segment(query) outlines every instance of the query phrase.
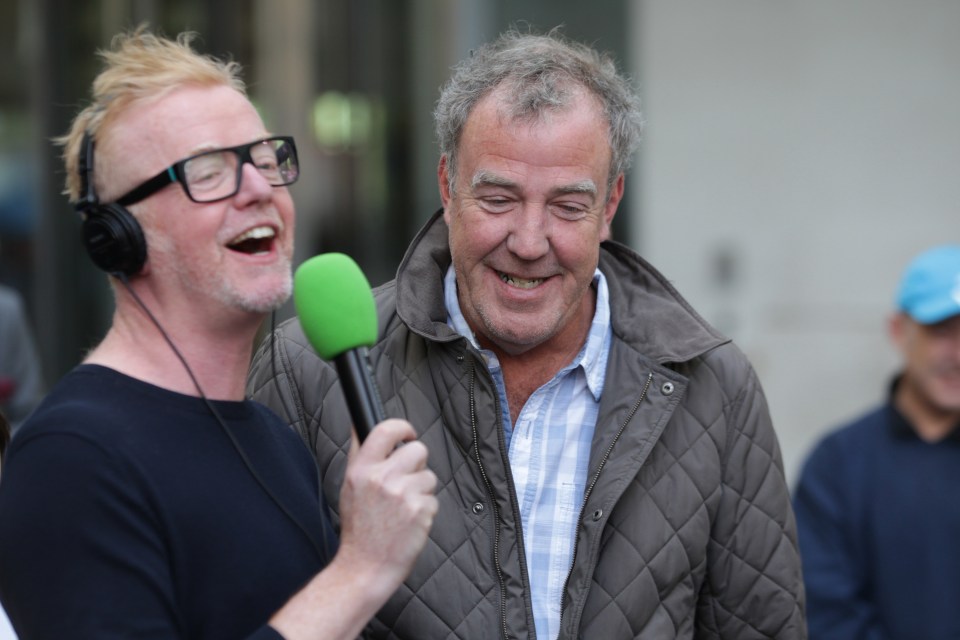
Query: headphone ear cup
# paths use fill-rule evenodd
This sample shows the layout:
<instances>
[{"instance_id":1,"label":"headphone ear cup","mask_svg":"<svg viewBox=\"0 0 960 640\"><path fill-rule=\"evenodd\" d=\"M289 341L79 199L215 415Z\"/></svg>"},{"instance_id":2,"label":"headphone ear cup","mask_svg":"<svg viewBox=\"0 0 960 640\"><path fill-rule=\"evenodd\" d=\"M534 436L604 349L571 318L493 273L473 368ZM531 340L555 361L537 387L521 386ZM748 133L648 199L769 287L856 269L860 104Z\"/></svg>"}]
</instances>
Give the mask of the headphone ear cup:
<instances>
[{"instance_id":1,"label":"headphone ear cup","mask_svg":"<svg viewBox=\"0 0 960 640\"><path fill-rule=\"evenodd\" d=\"M132 276L140 272L145 264L147 255L146 243L142 228L133 215L123 206L115 204L99 204L85 208L85 216L81 226L82 242L94 264L110 274Z\"/></svg>"}]
</instances>

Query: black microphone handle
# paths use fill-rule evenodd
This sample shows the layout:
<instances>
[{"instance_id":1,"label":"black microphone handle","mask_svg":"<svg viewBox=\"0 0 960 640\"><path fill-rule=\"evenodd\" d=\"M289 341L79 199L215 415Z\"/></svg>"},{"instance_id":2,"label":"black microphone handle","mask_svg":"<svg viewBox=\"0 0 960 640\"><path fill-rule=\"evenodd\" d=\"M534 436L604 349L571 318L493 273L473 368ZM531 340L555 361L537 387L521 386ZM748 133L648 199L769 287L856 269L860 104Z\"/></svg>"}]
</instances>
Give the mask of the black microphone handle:
<instances>
[{"instance_id":1,"label":"black microphone handle","mask_svg":"<svg viewBox=\"0 0 960 640\"><path fill-rule=\"evenodd\" d=\"M357 435L361 443L374 426L386 418L378 389L373 378L366 347L359 347L347 351L334 357L334 362Z\"/></svg>"}]
</instances>

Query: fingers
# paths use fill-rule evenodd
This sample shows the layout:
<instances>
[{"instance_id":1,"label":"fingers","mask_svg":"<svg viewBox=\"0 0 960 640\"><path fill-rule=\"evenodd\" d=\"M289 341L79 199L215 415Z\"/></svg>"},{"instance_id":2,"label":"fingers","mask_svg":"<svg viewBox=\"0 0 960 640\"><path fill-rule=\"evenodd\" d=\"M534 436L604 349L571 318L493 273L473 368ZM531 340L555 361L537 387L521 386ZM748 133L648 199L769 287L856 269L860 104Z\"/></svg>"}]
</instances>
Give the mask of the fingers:
<instances>
[{"instance_id":1,"label":"fingers","mask_svg":"<svg viewBox=\"0 0 960 640\"><path fill-rule=\"evenodd\" d=\"M406 484L410 491L427 494L433 494L437 486L437 477L432 471L424 467L415 472L407 473Z\"/></svg>"},{"instance_id":2,"label":"fingers","mask_svg":"<svg viewBox=\"0 0 960 640\"><path fill-rule=\"evenodd\" d=\"M431 493L436 489L437 480L435 474L427 468L428 451L425 445L415 439L417 433L408 421L397 419L388 419L378 424L371 432L362 445L351 454L345 480L352 488L377 487L376 492L385 491L399 495L408 492L423 494Z\"/></svg>"},{"instance_id":3,"label":"fingers","mask_svg":"<svg viewBox=\"0 0 960 640\"><path fill-rule=\"evenodd\" d=\"M412 567L415 560L425 544L439 505L436 495L437 477L427 466L428 452L425 445L415 439L416 433L411 424L403 420L391 419L377 425L348 461L340 502L342 523L340 551L360 566L374 568L378 575L399 584Z\"/></svg>"},{"instance_id":4,"label":"fingers","mask_svg":"<svg viewBox=\"0 0 960 640\"><path fill-rule=\"evenodd\" d=\"M388 457L399 445L416 439L416 432L409 422L399 419L388 419L376 425L356 452L356 454L370 462ZM354 433L352 437L356 444L357 439Z\"/></svg>"},{"instance_id":5,"label":"fingers","mask_svg":"<svg viewBox=\"0 0 960 640\"><path fill-rule=\"evenodd\" d=\"M397 468L409 471L414 471L426 468L428 453L426 446L421 442L415 440L406 442L392 450L388 456L388 461Z\"/></svg>"}]
</instances>

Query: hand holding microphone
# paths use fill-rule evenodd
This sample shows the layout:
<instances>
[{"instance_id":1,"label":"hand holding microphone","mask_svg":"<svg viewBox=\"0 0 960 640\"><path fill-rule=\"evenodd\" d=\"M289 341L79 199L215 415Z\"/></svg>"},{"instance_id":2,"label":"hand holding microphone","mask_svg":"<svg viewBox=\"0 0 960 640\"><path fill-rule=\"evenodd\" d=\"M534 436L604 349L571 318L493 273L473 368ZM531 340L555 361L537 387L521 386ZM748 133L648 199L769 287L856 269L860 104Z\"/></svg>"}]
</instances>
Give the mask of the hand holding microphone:
<instances>
[{"instance_id":1,"label":"hand holding microphone","mask_svg":"<svg viewBox=\"0 0 960 640\"><path fill-rule=\"evenodd\" d=\"M335 364L354 426L362 446L351 451L340 492L341 540L335 564L346 563L352 576L368 586L362 596L382 604L405 579L426 543L439 504L435 494L437 477L427 466L428 451L422 442L417 441L415 428L405 420L386 418L367 354L367 348L375 343L377 336L377 319L375 303L367 280L355 262L345 254L331 253L316 256L304 262L294 275L294 300L303 332L320 357Z\"/></svg>"}]
</instances>

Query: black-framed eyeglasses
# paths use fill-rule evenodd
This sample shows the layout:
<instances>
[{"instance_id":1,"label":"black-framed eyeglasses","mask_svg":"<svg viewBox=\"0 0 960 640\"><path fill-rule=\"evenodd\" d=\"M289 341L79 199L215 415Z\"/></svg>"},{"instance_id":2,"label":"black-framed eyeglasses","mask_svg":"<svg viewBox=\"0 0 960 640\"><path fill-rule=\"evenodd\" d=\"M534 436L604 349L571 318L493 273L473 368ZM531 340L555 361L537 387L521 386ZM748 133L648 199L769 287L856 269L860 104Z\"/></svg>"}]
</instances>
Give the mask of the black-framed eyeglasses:
<instances>
[{"instance_id":1,"label":"black-framed eyeglasses","mask_svg":"<svg viewBox=\"0 0 960 640\"><path fill-rule=\"evenodd\" d=\"M179 182L190 200L200 203L209 203L234 196L240 189L244 163L251 163L272 187L294 184L300 173L295 143L291 136L276 136L233 147L206 151L181 160L144 182L116 200L117 204L127 206L140 201L172 183Z\"/></svg>"}]
</instances>

